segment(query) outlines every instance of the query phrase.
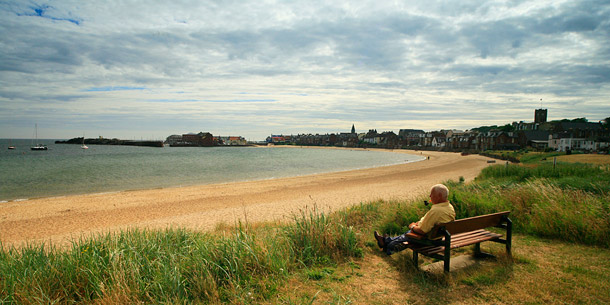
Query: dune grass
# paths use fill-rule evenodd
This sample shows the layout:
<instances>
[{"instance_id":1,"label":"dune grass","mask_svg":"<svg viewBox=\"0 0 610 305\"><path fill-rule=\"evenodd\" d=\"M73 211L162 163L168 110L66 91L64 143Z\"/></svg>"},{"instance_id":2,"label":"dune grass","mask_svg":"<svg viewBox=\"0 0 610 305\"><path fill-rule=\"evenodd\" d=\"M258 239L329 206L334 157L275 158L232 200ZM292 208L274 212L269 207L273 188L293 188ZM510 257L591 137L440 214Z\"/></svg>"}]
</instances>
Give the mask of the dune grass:
<instances>
[{"instance_id":1,"label":"dune grass","mask_svg":"<svg viewBox=\"0 0 610 305\"><path fill-rule=\"evenodd\" d=\"M607 233L610 229L610 172L606 169L590 165L565 163L554 167L550 164L543 164L534 168L515 165L487 167L477 178L477 183L457 186L454 182L451 186L454 190L451 195L458 217L468 217L500 210L511 210L511 218L515 220L515 229L520 232L546 237L550 237L593 245L610 246L610 237Z\"/></svg>"},{"instance_id":2,"label":"dune grass","mask_svg":"<svg viewBox=\"0 0 610 305\"><path fill-rule=\"evenodd\" d=\"M314 209L301 213L291 224L255 230L241 223L224 236L174 229L162 231L132 230L75 241L70 249L64 250L44 245L5 249L0 250L0 302L21 304L82 303L189 303L230 302L245 303L268 298L275 294L287 274L306 267L334 264L350 257L362 257L362 248L352 228Z\"/></svg>"},{"instance_id":3,"label":"dune grass","mask_svg":"<svg viewBox=\"0 0 610 305\"><path fill-rule=\"evenodd\" d=\"M563 164L553 169L544 164L534 167L503 165L489 167L472 183L446 181L451 191L450 200L454 205L459 218L510 210L516 233L512 258L506 256L501 245L486 245L486 250L495 254L498 259L447 275L430 275L412 267L409 254L401 253L388 257L380 252L371 236L374 229L393 234L405 232L407 224L421 217L429 207L424 206L421 198L412 202L399 201L362 203L334 213L325 213L314 208L302 211L286 224L238 224L206 233L175 229L161 231L131 230L74 241L70 249L59 249L49 245L31 245L17 249L0 247L0 304L78 304L185 303L278 304L422 303L515 303L515 295L521 303L610 303L610 236L609 177L607 168ZM425 265L434 260L424 258ZM469 250L459 248L458 254Z\"/></svg>"}]
</instances>

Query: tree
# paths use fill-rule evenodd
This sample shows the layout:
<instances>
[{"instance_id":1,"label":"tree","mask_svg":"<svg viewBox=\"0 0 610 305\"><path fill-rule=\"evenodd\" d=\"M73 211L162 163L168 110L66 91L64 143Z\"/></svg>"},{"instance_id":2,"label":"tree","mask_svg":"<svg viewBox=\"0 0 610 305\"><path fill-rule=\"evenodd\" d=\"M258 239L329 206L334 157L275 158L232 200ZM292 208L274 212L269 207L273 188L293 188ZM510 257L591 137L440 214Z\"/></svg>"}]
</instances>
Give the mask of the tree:
<instances>
[{"instance_id":1,"label":"tree","mask_svg":"<svg viewBox=\"0 0 610 305\"><path fill-rule=\"evenodd\" d=\"M606 118L601 121L602 125L602 129L603 128L607 130L610 129L610 117L608 117Z\"/></svg>"},{"instance_id":2,"label":"tree","mask_svg":"<svg viewBox=\"0 0 610 305\"><path fill-rule=\"evenodd\" d=\"M514 130L515 129L511 124L507 124L505 125L498 128L498 129L505 132L510 132Z\"/></svg>"},{"instance_id":3,"label":"tree","mask_svg":"<svg viewBox=\"0 0 610 305\"><path fill-rule=\"evenodd\" d=\"M588 121L587 119L583 117L584 118L578 118L571 120L571 122L576 123L587 123Z\"/></svg>"},{"instance_id":4,"label":"tree","mask_svg":"<svg viewBox=\"0 0 610 305\"><path fill-rule=\"evenodd\" d=\"M484 133L497 128L497 125L493 125L491 126L483 126L475 128L472 128L471 130L479 132Z\"/></svg>"}]
</instances>

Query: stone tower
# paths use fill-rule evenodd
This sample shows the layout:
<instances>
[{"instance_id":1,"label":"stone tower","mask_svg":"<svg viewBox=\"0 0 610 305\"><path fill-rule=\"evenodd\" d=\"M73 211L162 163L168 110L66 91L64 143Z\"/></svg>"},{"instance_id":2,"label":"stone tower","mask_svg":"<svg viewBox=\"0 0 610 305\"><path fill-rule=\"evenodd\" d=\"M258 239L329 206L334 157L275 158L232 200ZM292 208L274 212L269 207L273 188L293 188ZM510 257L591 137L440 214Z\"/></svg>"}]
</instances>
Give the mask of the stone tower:
<instances>
[{"instance_id":1,"label":"stone tower","mask_svg":"<svg viewBox=\"0 0 610 305\"><path fill-rule=\"evenodd\" d=\"M545 123L547 120L547 109L536 109L535 112L535 123L540 123L538 124Z\"/></svg>"}]
</instances>

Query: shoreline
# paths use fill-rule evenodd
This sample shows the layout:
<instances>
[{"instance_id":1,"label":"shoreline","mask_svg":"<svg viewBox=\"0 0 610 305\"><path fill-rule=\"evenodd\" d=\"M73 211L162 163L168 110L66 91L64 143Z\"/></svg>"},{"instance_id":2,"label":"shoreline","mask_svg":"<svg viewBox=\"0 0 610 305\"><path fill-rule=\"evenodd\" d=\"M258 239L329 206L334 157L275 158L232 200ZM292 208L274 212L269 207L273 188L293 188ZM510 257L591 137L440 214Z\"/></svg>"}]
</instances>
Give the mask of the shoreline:
<instances>
[{"instance_id":1,"label":"shoreline","mask_svg":"<svg viewBox=\"0 0 610 305\"><path fill-rule=\"evenodd\" d=\"M153 186L146 186L122 189L114 189L100 190L88 192L39 195L31 197L12 198L6 199L0 199L0 205L13 202L20 202L32 200L59 198L75 196L92 195L121 192L140 191L173 188L219 184L261 181L275 179L279 179L312 175L317 175L338 172L369 169L379 167L390 166L414 162L424 161L426 158L419 160L403 161L381 165L374 165L361 167L324 171L301 174L296 174L293 176L285 176L256 178L241 180L237 179L233 180L202 182L192 182L173 185ZM286 148L315 149L349 150L364 151L372 151L400 153L417 156L417 154L403 152L406 150L396 150L380 148L380 149L333 147L299 146L286 146L282 145L274 146L250 145L249 147L275 149ZM242 148L247 146L238 146Z\"/></svg>"},{"instance_id":2,"label":"shoreline","mask_svg":"<svg viewBox=\"0 0 610 305\"><path fill-rule=\"evenodd\" d=\"M413 199L426 193L431 185L450 179L457 180L461 175L467 181L472 180L486 165L489 158L476 155L462 156L456 153L432 152L426 151L425 155L431 159L394 165L336 172L272 179L177 187L65 196L6 202L0 205L0 240L3 246L20 246L26 243L42 243L60 246L68 245L71 239L134 228L161 229L171 227L177 227L194 230L208 231L223 223L232 224L242 221L254 222L267 221L285 221L292 215L302 209L315 206L324 211L333 211L363 202L378 200L398 200ZM417 155L424 154L418 151L393 150L397 152Z\"/></svg>"}]
</instances>

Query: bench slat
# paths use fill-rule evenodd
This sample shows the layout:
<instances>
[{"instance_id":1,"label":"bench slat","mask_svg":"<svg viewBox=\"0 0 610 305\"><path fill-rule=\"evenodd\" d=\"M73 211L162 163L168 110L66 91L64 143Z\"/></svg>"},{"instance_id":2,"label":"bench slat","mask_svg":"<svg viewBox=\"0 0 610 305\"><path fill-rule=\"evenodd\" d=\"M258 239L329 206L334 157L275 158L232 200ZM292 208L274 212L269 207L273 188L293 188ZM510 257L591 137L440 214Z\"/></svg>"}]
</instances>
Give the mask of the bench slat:
<instances>
[{"instance_id":1,"label":"bench slat","mask_svg":"<svg viewBox=\"0 0 610 305\"><path fill-rule=\"evenodd\" d=\"M451 249L453 249L470 245L486 241L497 239L502 237L504 235L483 230L479 230L473 234L465 233L460 235L457 239L452 238L451 243ZM444 246L433 246L413 244L410 248L419 252L425 255L428 254L433 254L443 252L445 248Z\"/></svg>"},{"instance_id":2,"label":"bench slat","mask_svg":"<svg viewBox=\"0 0 610 305\"><path fill-rule=\"evenodd\" d=\"M502 237L502 235L493 233L490 232L490 234L473 237L469 239L466 239L457 243L452 242L451 247L452 249L465 246L471 245L473 244L500 238Z\"/></svg>"},{"instance_id":3,"label":"bench slat","mask_svg":"<svg viewBox=\"0 0 610 305\"><path fill-rule=\"evenodd\" d=\"M473 235L482 234L483 234L488 231L481 229L479 230L474 230L476 231L462 233L452 236L452 243L457 242L458 242L463 239L468 238ZM435 247L439 245L419 244L416 242L407 243L413 246L411 248L421 249L427 247ZM436 240L439 243L444 242L444 238Z\"/></svg>"},{"instance_id":4,"label":"bench slat","mask_svg":"<svg viewBox=\"0 0 610 305\"><path fill-rule=\"evenodd\" d=\"M478 216L456 220L443 224L439 224L434 227L430 233L429 238L433 239L437 238L443 234L440 232L440 228L443 227L451 234L453 235L465 232L469 232L474 230L483 229L499 225L501 223L504 216L508 215L510 211L501 212L492 214Z\"/></svg>"},{"instance_id":5,"label":"bench slat","mask_svg":"<svg viewBox=\"0 0 610 305\"><path fill-rule=\"evenodd\" d=\"M459 234L452 235L451 238L452 243L455 242L468 238L472 236L483 235L489 233L489 231L483 229L479 229L474 231L461 233ZM444 240L444 239L445 238L441 239Z\"/></svg>"}]
</instances>

